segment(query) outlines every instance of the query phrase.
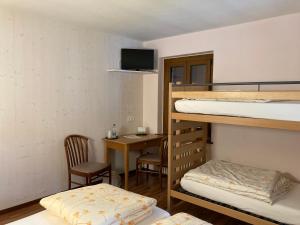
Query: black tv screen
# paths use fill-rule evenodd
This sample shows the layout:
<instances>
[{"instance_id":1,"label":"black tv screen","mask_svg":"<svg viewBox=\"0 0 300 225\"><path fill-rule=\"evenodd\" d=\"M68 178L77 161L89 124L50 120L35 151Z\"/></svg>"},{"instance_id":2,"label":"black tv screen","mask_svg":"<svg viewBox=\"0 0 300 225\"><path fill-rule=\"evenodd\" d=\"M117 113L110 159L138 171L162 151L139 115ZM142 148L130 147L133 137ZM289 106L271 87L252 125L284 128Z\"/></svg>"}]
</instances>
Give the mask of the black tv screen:
<instances>
[{"instance_id":1,"label":"black tv screen","mask_svg":"<svg viewBox=\"0 0 300 225\"><path fill-rule=\"evenodd\" d=\"M121 49L121 69L128 70L153 70L154 68L154 50L150 49Z\"/></svg>"}]
</instances>

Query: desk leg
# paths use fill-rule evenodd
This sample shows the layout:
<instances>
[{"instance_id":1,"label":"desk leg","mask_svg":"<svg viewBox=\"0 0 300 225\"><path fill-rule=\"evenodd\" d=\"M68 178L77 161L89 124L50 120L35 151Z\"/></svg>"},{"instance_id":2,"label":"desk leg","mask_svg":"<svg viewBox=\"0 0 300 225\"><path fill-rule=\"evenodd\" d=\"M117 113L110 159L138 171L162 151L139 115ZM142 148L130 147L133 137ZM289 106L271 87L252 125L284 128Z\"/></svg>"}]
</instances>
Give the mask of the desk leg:
<instances>
[{"instance_id":1,"label":"desk leg","mask_svg":"<svg viewBox=\"0 0 300 225\"><path fill-rule=\"evenodd\" d=\"M124 178L125 182L124 187L125 190L128 190L128 184L129 168L129 158L128 154L129 154L127 145L125 148L124 155Z\"/></svg>"},{"instance_id":2,"label":"desk leg","mask_svg":"<svg viewBox=\"0 0 300 225\"><path fill-rule=\"evenodd\" d=\"M106 143L104 144L105 152L105 157L104 155L105 161L106 163L110 163L111 162L110 159L110 155L109 148L108 148Z\"/></svg>"}]
</instances>

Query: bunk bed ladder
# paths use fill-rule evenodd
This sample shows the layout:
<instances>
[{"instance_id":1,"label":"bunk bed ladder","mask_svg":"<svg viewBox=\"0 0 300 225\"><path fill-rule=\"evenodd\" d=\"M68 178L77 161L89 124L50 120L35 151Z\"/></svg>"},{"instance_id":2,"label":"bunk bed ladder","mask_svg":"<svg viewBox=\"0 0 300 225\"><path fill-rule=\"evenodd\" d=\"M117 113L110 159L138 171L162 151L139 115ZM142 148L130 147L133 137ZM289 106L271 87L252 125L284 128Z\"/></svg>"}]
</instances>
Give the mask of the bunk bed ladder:
<instances>
[{"instance_id":1,"label":"bunk bed ladder","mask_svg":"<svg viewBox=\"0 0 300 225\"><path fill-rule=\"evenodd\" d=\"M208 123L190 121L176 120L172 119L172 114L174 110L174 100L171 95L172 89L172 85L170 84L169 114L168 129L168 170L168 210L171 211L171 191L177 188L180 184L180 180L185 173L191 169L198 167L206 162L206 154L207 132Z\"/></svg>"}]
</instances>

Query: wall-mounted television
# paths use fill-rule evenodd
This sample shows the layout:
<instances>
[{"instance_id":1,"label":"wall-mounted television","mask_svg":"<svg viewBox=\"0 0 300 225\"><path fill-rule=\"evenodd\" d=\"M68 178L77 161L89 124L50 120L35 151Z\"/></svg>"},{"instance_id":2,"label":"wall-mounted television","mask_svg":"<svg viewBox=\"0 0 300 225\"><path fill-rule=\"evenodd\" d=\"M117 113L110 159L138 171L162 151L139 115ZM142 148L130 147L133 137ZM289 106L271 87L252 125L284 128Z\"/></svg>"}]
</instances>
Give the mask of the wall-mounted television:
<instances>
[{"instance_id":1,"label":"wall-mounted television","mask_svg":"<svg viewBox=\"0 0 300 225\"><path fill-rule=\"evenodd\" d=\"M121 69L126 70L138 70L136 71L143 70L153 70L154 68L154 50L152 49L132 49L125 48L121 49Z\"/></svg>"}]
</instances>

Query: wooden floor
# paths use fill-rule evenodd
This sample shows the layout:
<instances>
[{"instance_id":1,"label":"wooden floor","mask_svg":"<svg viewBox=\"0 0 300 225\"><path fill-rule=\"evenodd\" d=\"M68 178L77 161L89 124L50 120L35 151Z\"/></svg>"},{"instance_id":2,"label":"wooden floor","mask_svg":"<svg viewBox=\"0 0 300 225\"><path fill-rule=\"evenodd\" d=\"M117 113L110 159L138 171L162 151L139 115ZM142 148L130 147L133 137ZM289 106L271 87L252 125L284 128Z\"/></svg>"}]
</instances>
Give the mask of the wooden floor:
<instances>
[{"instance_id":1,"label":"wooden floor","mask_svg":"<svg viewBox=\"0 0 300 225\"><path fill-rule=\"evenodd\" d=\"M148 182L144 177L138 186L136 182L135 176L130 177L129 182L129 190L144 195L158 199L158 207L165 209L167 205L166 188L166 178L164 178L164 184L162 193L160 190L158 177L154 175L150 175ZM177 205L173 210L172 214L179 212L186 212L215 225L248 225L242 222L220 214L214 212L188 203L183 202ZM5 224L28 216L34 214L43 210L43 209L38 203L34 203L25 207L4 214L0 214L0 225Z\"/></svg>"}]
</instances>

